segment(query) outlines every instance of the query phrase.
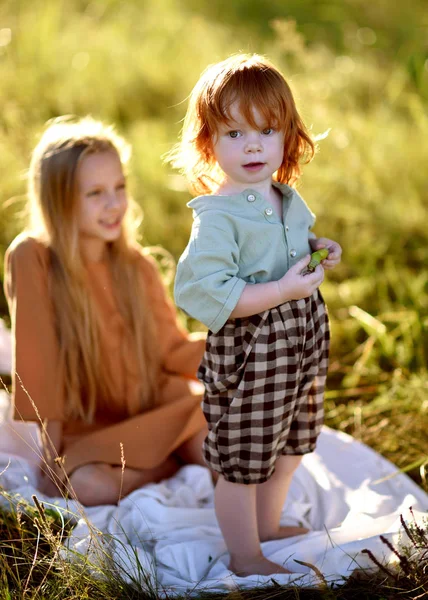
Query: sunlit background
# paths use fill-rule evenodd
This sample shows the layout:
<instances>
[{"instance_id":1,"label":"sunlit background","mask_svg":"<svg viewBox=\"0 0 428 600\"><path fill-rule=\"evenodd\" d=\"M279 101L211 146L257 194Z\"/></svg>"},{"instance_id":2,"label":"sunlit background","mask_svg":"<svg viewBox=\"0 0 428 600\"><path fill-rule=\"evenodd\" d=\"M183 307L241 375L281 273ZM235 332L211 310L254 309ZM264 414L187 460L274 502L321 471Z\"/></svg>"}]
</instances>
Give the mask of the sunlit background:
<instances>
[{"instance_id":1,"label":"sunlit background","mask_svg":"<svg viewBox=\"0 0 428 600\"><path fill-rule=\"evenodd\" d=\"M191 198L182 179L163 164L161 156L177 141L188 95L203 68L239 51L263 53L282 69L292 88L302 115L314 135L323 135L316 158L305 170L298 188L318 217L316 233L338 240L344 248L343 264L322 284L333 322L333 344L327 403L327 422L363 439L423 480L425 476L428 399L428 224L427 205L428 123L428 11L425 0L409 0L400 4L386 0L57 0L2 0L0 4L0 252L1 256L25 221L25 174L31 151L47 119L63 114L90 115L115 124L134 149L130 180L132 193L144 209L143 244L163 246L177 260L187 241L192 216L185 203ZM8 321L6 303L0 296L0 315ZM389 429L388 443L381 443L379 433ZM186 322L188 328L199 328L198 323Z\"/></svg>"}]
</instances>

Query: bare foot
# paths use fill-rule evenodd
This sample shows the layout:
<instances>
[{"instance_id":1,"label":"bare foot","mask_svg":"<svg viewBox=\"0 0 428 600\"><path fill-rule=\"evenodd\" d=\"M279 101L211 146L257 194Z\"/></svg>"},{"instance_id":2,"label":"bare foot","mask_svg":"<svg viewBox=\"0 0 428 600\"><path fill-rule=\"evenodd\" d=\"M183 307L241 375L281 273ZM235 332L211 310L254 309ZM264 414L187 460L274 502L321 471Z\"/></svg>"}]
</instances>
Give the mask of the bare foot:
<instances>
[{"instance_id":1,"label":"bare foot","mask_svg":"<svg viewBox=\"0 0 428 600\"><path fill-rule=\"evenodd\" d=\"M231 560L228 568L240 577L245 577L251 575L264 575L285 574L289 574L292 572L269 560L263 556L261 556L243 562L234 560Z\"/></svg>"},{"instance_id":2,"label":"bare foot","mask_svg":"<svg viewBox=\"0 0 428 600\"><path fill-rule=\"evenodd\" d=\"M277 531L277 532L269 534L263 537L262 541L267 541L269 540L282 539L302 535L308 533L309 529L304 527L296 526L280 526Z\"/></svg>"}]
</instances>

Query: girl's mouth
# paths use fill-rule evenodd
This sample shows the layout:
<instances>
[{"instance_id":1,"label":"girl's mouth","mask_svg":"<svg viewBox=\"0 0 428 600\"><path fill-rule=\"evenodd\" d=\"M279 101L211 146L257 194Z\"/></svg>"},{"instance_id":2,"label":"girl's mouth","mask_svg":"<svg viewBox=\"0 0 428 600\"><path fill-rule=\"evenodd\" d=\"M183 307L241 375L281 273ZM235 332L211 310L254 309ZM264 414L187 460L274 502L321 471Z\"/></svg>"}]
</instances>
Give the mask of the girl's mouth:
<instances>
[{"instance_id":1,"label":"girl's mouth","mask_svg":"<svg viewBox=\"0 0 428 600\"><path fill-rule=\"evenodd\" d=\"M252 162L243 165L243 168L248 171L258 171L262 169L265 165L265 163L261 162Z\"/></svg>"},{"instance_id":2,"label":"girl's mouth","mask_svg":"<svg viewBox=\"0 0 428 600\"><path fill-rule=\"evenodd\" d=\"M107 221L100 221L100 224L105 228L110 229L114 229L118 227L121 223L121 217L117 217L116 219Z\"/></svg>"}]
</instances>

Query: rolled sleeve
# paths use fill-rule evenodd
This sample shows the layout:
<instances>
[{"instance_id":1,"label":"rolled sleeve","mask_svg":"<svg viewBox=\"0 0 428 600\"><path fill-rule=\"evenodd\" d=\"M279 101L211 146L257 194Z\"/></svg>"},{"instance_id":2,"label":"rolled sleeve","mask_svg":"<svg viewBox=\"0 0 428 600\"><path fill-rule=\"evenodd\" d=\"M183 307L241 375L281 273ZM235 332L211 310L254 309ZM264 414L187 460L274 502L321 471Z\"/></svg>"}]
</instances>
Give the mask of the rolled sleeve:
<instances>
[{"instance_id":1,"label":"rolled sleeve","mask_svg":"<svg viewBox=\"0 0 428 600\"><path fill-rule=\"evenodd\" d=\"M193 230L190 242L178 264L175 285L175 300L177 305L188 314L202 322L213 332L217 332L229 318L237 303L246 284L244 280L238 277L239 263L239 249L232 233L215 227L207 227L196 225Z\"/></svg>"}]
</instances>

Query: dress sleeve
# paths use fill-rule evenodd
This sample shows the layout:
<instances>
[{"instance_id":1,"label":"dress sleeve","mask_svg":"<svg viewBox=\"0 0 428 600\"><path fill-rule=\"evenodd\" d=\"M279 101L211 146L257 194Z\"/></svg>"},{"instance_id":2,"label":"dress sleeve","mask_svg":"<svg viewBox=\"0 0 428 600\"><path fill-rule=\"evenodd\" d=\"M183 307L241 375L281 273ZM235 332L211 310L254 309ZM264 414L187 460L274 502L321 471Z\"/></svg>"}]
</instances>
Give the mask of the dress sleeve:
<instances>
[{"instance_id":1,"label":"dress sleeve","mask_svg":"<svg viewBox=\"0 0 428 600\"><path fill-rule=\"evenodd\" d=\"M170 373L179 374L191 378L196 378L196 372L201 361L205 346L206 334L202 333L196 334L190 334L178 324L175 307L168 297L158 269L154 260L147 256L141 256L140 260L145 284L158 334L157 344L159 344L162 364L163 369Z\"/></svg>"},{"instance_id":2,"label":"dress sleeve","mask_svg":"<svg viewBox=\"0 0 428 600\"><path fill-rule=\"evenodd\" d=\"M48 272L49 268L48 251L42 244L31 238L16 239L5 253L5 292L9 307L12 325L13 354L12 361L12 377L14 412L15 419L32 420L46 419L53 420L64 420L64 400L63 375L59 365L59 348L55 330L54 315L48 285Z\"/></svg>"},{"instance_id":3,"label":"dress sleeve","mask_svg":"<svg viewBox=\"0 0 428 600\"><path fill-rule=\"evenodd\" d=\"M244 280L238 277L239 267L239 248L232 231L227 231L207 222L206 218L204 223L195 221L193 227L190 241L178 264L175 286L175 301L186 313L202 322L213 332L217 332L225 323L236 306L246 284Z\"/></svg>"}]
</instances>

